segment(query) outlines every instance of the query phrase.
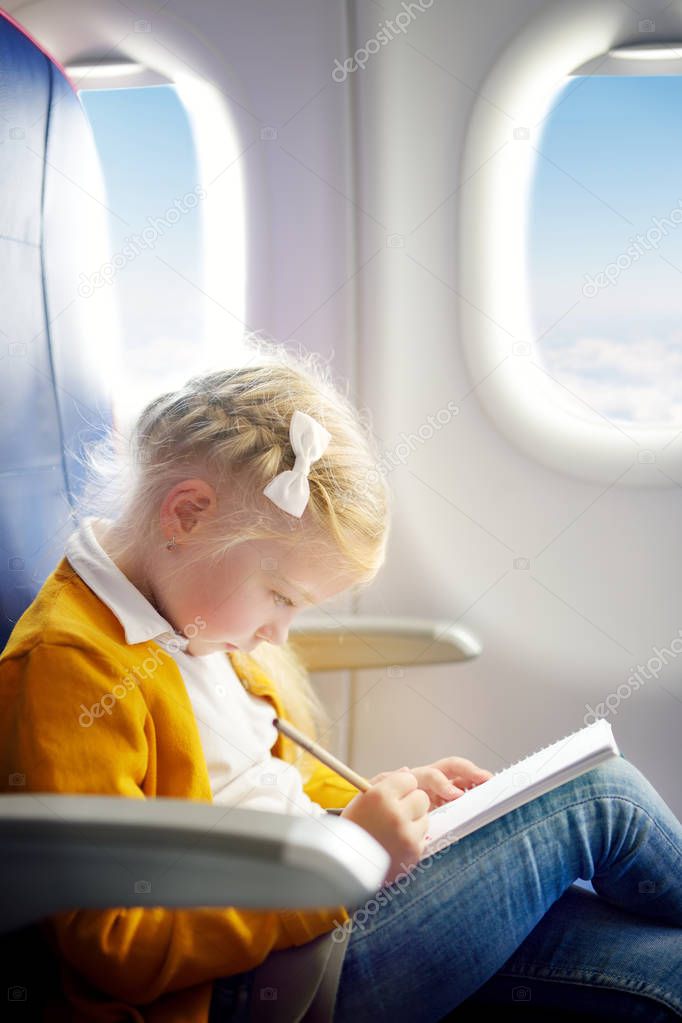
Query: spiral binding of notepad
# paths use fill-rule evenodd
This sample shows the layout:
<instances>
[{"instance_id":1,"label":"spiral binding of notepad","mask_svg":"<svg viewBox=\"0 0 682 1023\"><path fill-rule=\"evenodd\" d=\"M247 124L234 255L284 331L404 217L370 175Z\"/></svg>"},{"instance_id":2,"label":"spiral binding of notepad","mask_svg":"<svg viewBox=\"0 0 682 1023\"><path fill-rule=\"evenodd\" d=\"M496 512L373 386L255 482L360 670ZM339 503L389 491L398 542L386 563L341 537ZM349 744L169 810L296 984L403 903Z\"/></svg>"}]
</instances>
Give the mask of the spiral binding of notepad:
<instances>
[{"instance_id":1,"label":"spiral binding of notepad","mask_svg":"<svg viewBox=\"0 0 682 1023\"><path fill-rule=\"evenodd\" d=\"M431 823L422 859L437 849L441 849L507 813L589 770L620 752L613 736L611 725L602 718L595 722L537 750L501 769L484 782L467 790L459 797L430 812ZM554 750L556 756L563 754L558 770L547 770L553 757L543 760L542 754ZM520 783L517 777L512 792L502 787L505 779L513 777L515 773L524 775ZM452 825L443 831L444 824Z\"/></svg>"}]
</instances>

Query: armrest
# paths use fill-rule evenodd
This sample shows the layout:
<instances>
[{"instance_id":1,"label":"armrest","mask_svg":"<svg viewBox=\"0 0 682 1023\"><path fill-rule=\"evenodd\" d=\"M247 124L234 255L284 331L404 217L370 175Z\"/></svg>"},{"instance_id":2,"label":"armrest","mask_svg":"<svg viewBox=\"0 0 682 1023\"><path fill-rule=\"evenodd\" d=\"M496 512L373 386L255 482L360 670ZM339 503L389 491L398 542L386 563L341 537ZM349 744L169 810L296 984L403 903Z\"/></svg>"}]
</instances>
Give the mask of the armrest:
<instances>
[{"instance_id":1,"label":"armrest","mask_svg":"<svg viewBox=\"0 0 682 1023\"><path fill-rule=\"evenodd\" d=\"M379 888L390 864L389 854L371 835L353 822L328 814L315 818L166 798L143 800L120 797L35 793L0 796L0 933L14 930L52 913L65 909L120 906L235 906L294 909L359 904Z\"/></svg>"},{"instance_id":2,"label":"armrest","mask_svg":"<svg viewBox=\"0 0 682 1023\"><path fill-rule=\"evenodd\" d=\"M308 670L312 672L350 669L460 662L477 657L482 651L480 643L464 628L445 621L403 617L331 614L303 617L290 628L289 641L301 657Z\"/></svg>"}]
</instances>

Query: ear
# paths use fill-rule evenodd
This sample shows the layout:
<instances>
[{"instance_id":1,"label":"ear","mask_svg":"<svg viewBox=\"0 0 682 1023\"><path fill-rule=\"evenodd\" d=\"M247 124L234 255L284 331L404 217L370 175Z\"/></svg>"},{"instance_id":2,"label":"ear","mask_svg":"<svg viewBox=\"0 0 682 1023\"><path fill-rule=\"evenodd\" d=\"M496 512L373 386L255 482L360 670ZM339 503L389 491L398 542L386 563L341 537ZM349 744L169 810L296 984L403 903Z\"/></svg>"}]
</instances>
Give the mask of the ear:
<instances>
[{"instance_id":1,"label":"ear","mask_svg":"<svg viewBox=\"0 0 682 1023\"><path fill-rule=\"evenodd\" d=\"M160 510L161 529L168 539L174 535L177 541L183 542L201 523L214 515L217 510L217 498L214 488L205 481L199 478L185 480L175 485L166 496Z\"/></svg>"}]
</instances>

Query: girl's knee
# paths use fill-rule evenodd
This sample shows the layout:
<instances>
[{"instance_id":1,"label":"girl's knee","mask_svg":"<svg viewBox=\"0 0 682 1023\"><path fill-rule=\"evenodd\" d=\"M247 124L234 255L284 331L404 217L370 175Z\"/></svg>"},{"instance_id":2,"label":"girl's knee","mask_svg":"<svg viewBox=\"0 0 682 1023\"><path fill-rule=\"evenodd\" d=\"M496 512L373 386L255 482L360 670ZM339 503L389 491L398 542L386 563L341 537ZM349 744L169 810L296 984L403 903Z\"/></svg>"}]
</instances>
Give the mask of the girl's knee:
<instances>
[{"instance_id":1,"label":"girl's knee","mask_svg":"<svg viewBox=\"0 0 682 1023\"><path fill-rule=\"evenodd\" d=\"M628 795L634 797L642 793L643 788L648 788L649 784L637 767L633 764L622 754L612 757L598 765L583 776L591 785L605 794L618 795Z\"/></svg>"}]
</instances>

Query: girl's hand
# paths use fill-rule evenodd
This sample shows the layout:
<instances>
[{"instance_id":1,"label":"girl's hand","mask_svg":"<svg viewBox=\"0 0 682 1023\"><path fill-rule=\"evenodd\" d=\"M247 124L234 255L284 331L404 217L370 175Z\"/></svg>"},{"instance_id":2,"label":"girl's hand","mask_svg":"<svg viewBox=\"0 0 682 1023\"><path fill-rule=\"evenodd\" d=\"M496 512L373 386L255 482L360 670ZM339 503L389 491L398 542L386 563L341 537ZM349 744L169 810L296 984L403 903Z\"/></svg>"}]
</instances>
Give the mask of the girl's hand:
<instances>
[{"instance_id":1,"label":"girl's hand","mask_svg":"<svg viewBox=\"0 0 682 1023\"><path fill-rule=\"evenodd\" d=\"M476 765L469 759L453 756L444 758L431 764L413 768L404 767L399 770L410 771L417 779L419 788L426 792L430 801L429 811L434 809L461 796L465 790L480 784L493 776L491 772ZM373 784L387 775L386 771L369 780Z\"/></svg>"},{"instance_id":2,"label":"girl's hand","mask_svg":"<svg viewBox=\"0 0 682 1023\"><path fill-rule=\"evenodd\" d=\"M424 847L428 824L428 797L419 787L415 776L406 769L390 772L384 772L380 778L372 779L372 787L365 792L359 792L344 808L341 815L364 828L389 852L391 859L389 870L381 885L391 883L400 872L419 862Z\"/></svg>"}]
</instances>

